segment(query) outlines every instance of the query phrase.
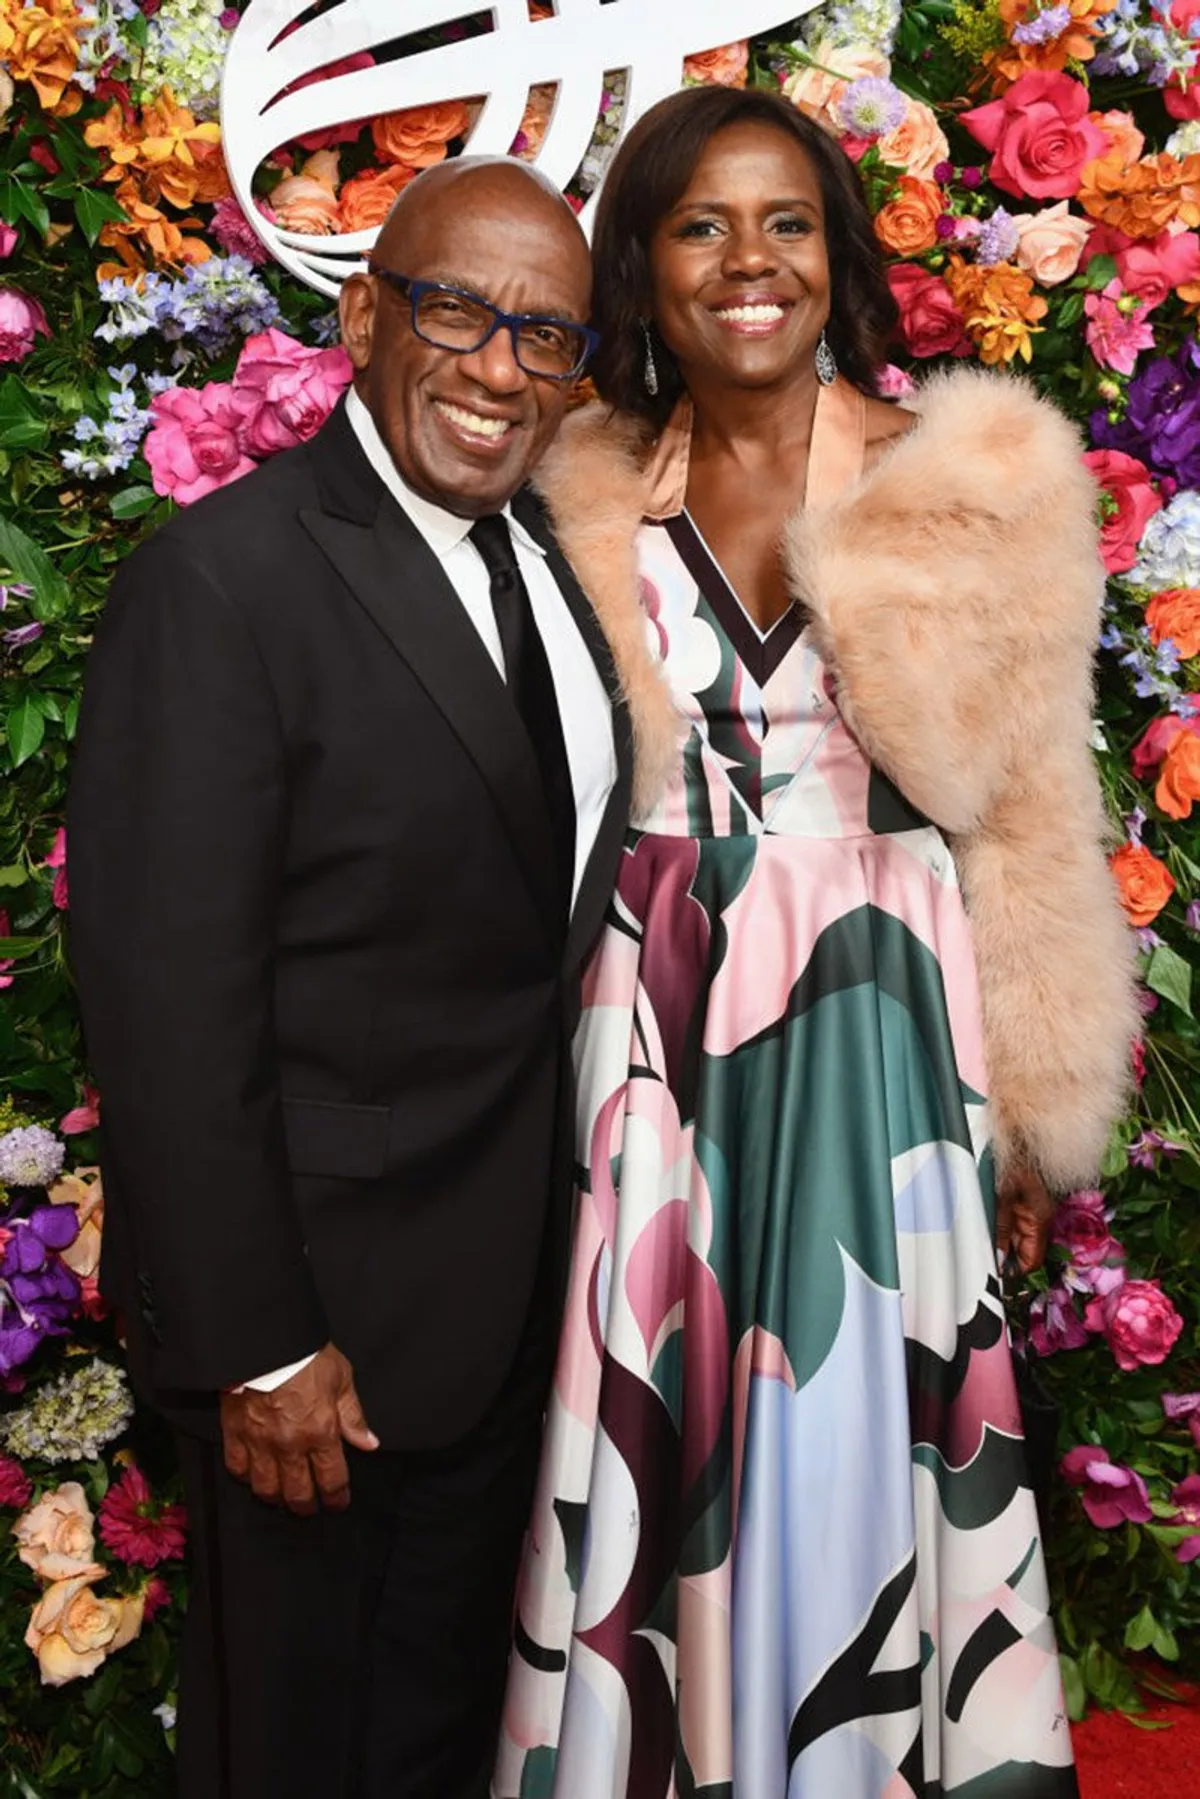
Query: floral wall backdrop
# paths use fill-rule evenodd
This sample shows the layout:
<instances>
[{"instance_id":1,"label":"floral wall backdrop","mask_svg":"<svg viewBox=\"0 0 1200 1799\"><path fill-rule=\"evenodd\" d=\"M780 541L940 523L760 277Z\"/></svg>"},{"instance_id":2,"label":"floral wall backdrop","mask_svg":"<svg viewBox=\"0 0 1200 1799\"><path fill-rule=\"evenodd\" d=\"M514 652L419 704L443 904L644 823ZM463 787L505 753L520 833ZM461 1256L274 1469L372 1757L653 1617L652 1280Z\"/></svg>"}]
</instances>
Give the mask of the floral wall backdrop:
<instances>
[{"instance_id":1,"label":"floral wall backdrop","mask_svg":"<svg viewBox=\"0 0 1200 1799\"><path fill-rule=\"evenodd\" d=\"M223 55L241 9L206 0L0 0L0 1091L0 1796L168 1794L186 1527L163 1434L135 1405L95 1279L104 1218L95 1133L104 1098L90 1086L67 964L70 912L64 793L89 643L116 562L172 512L316 431L350 377L327 302L271 267L226 182L216 112ZM1137 1096L1108 1150L1101 1190L1072 1194L1060 1212L1050 1266L1020 1301L1021 1323L1061 1413L1059 1476L1049 1509L1050 1548L1069 1702L1132 1706L1170 1671L1200 1668L1200 1051L1192 995L1200 922L1200 0L845 0L759 38L689 59L685 78L779 89L837 134L861 170L903 321L886 392L948 359L969 358L1034 381L1080 423L1095 478L1109 580L1094 743L1114 823L1113 875L1141 949L1143 1030L1133 1049ZM258 173L258 202L291 228L319 235L377 223L409 179L469 140L475 104L456 100L326 131L280 148ZM575 195L594 185L620 118L624 76L614 71ZM556 96L534 88L514 154L535 155Z\"/></svg>"}]
</instances>

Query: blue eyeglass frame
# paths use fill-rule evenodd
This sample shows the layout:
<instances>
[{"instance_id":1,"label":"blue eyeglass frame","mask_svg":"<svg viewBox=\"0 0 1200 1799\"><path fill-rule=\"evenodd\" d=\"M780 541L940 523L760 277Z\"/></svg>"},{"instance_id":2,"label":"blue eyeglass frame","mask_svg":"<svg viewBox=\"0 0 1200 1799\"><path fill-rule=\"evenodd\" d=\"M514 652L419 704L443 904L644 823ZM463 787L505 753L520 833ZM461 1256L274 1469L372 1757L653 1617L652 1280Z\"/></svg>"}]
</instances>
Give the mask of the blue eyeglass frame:
<instances>
[{"instance_id":1,"label":"blue eyeglass frame","mask_svg":"<svg viewBox=\"0 0 1200 1799\"><path fill-rule=\"evenodd\" d=\"M515 361L530 378L562 382L577 380L600 344L600 334L588 325L548 315L507 313L476 293L446 283L411 278L369 260L367 270L410 301L412 330L421 340L454 354L473 354L484 347L499 330L509 330ZM480 342L468 350L436 343L418 328L417 311L423 297L430 292L445 294L479 306L492 315L492 325ZM570 370L560 375L527 368L521 358L518 334L523 327L538 324L550 325L579 334L584 340L585 346L581 358Z\"/></svg>"}]
</instances>

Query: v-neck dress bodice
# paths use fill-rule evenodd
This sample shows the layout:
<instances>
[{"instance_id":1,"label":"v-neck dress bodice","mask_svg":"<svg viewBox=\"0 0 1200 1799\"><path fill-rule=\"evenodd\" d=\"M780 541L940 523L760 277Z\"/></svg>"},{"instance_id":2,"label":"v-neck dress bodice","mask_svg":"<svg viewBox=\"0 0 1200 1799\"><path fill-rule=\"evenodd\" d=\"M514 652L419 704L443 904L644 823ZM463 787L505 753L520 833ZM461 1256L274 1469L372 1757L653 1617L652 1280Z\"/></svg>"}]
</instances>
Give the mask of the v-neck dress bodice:
<instances>
[{"instance_id":1,"label":"v-neck dress bodice","mask_svg":"<svg viewBox=\"0 0 1200 1799\"><path fill-rule=\"evenodd\" d=\"M868 762L839 712L834 687L797 612L758 632L687 515L676 483L675 505L642 527L638 545L646 626L688 730L672 780L652 813L633 821L606 926L586 974L578 1056L578 1205L567 1309L521 1586L509 1689L494 1786L495 1799L1076 1799L1077 1792L992 1236L992 1179L979 1001L969 925L946 842Z\"/></svg>"}]
</instances>

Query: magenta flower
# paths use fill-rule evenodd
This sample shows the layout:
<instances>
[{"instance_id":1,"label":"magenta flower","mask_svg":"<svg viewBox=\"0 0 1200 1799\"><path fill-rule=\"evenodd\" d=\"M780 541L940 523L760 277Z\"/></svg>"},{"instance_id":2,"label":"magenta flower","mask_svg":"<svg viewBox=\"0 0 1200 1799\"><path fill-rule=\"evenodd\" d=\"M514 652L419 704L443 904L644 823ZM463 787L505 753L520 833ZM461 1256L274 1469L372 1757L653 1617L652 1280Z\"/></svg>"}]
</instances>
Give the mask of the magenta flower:
<instances>
[{"instance_id":1,"label":"magenta flower","mask_svg":"<svg viewBox=\"0 0 1200 1799\"><path fill-rule=\"evenodd\" d=\"M1157 1158L1159 1154L1172 1157L1180 1153L1181 1146L1154 1130L1144 1131L1127 1146L1127 1157L1130 1165L1154 1171L1157 1166ZM1153 1006L1142 1002L1144 1011L1152 1011L1158 1003L1155 999Z\"/></svg>"},{"instance_id":2,"label":"magenta flower","mask_svg":"<svg viewBox=\"0 0 1200 1799\"><path fill-rule=\"evenodd\" d=\"M1176 1559L1182 1563L1190 1563L1200 1557L1200 1475L1193 1474L1173 1488L1170 1502L1177 1508L1175 1517L1169 1521L1174 1525L1194 1527L1193 1533L1176 1546Z\"/></svg>"},{"instance_id":3,"label":"magenta flower","mask_svg":"<svg viewBox=\"0 0 1200 1799\"><path fill-rule=\"evenodd\" d=\"M269 263L270 253L235 197L228 194L217 203L210 222L213 235L226 253L241 255L257 267ZM273 211L265 201L257 201L258 209L268 221L275 219Z\"/></svg>"},{"instance_id":4,"label":"magenta flower","mask_svg":"<svg viewBox=\"0 0 1200 1799\"><path fill-rule=\"evenodd\" d=\"M199 389L176 387L157 395L150 406L155 422L144 442L143 453L151 468L155 493L172 497L179 505L187 505L251 471L255 464L242 448L240 430L251 407L228 383L211 382Z\"/></svg>"},{"instance_id":5,"label":"magenta flower","mask_svg":"<svg viewBox=\"0 0 1200 1799\"><path fill-rule=\"evenodd\" d=\"M0 362L22 361L33 348L37 334L50 335L50 329L40 302L16 288L0 288Z\"/></svg>"},{"instance_id":6,"label":"magenta flower","mask_svg":"<svg viewBox=\"0 0 1200 1799\"><path fill-rule=\"evenodd\" d=\"M1088 1340L1088 1332L1074 1305L1070 1292L1058 1285L1035 1297L1030 1309L1029 1337L1038 1355L1045 1356L1084 1345Z\"/></svg>"},{"instance_id":7,"label":"magenta flower","mask_svg":"<svg viewBox=\"0 0 1200 1799\"><path fill-rule=\"evenodd\" d=\"M106 1547L121 1560L130 1565L153 1568L163 1561L182 1557L186 1540L186 1514L183 1506L157 1501L143 1473L135 1466L127 1469L118 1481L110 1488L98 1510L98 1532Z\"/></svg>"},{"instance_id":8,"label":"magenta flower","mask_svg":"<svg viewBox=\"0 0 1200 1799\"><path fill-rule=\"evenodd\" d=\"M1144 1523L1151 1521L1153 1515L1144 1481L1133 1469L1112 1462L1106 1450L1100 1447L1080 1446L1068 1452L1062 1459L1060 1471L1069 1484L1082 1489L1082 1503L1092 1523L1102 1529L1114 1528L1126 1522Z\"/></svg>"},{"instance_id":9,"label":"magenta flower","mask_svg":"<svg viewBox=\"0 0 1200 1799\"><path fill-rule=\"evenodd\" d=\"M1097 363L1125 375L1132 374L1141 351L1155 346L1154 328L1146 321L1151 307L1134 297L1124 294L1119 281L1115 278L1100 292L1089 292L1084 300L1088 320L1086 335L1088 346Z\"/></svg>"},{"instance_id":10,"label":"magenta flower","mask_svg":"<svg viewBox=\"0 0 1200 1799\"><path fill-rule=\"evenodd\" d=\"M1196 1446L1200 1450L1200 1393L1178 1394L1164 1394L1160 1397L1165 1415L1175 1421L1186 1420Z\"/></svg>"},{"instance_id":11,"label":"magenta flower","mask_svg":"<svg viewBox=\"0 0 1200 1799\"><path fill-rule=\"evenodd\" d=\"M44 860L43 866L56 870L52 894L53 903L57 909L66 911L69 905L69 894L67 866L66 831L61 827L56 834L51 851Z\"/></svg>"},{"instance_id":12,"label":"magenta flower","mask_svg":"<svg viewBox=\"0 0 1200 1799\"><path fill-rule=\"evenodd\" d=\"M1156 1280L1126 1280L1089 1304L1084 1318L1089 1329L1103 1331L1119 1367L1128 1373L1144 1365L1156 1365L1164 1361L1183 1329L1183 1319Z\"/></svg>"},{"instance_id":13,"label":"magenta flower","mask_svg":"<svg viewBox=\"0 0 1200 1799\"><path fill-rule=\"evenodd\" d=\"M1109 1232L1109 1221L1112 1215L1105 1205L1104 1196L1098 1190L1083 1190L1069 1195L1058 1205L1053 1226L1052 1241L1065 1250L1072 1263L1081 1268L1092 1268L1107 1262L1124 1261L1124 1248Z\"/></svg>"},{"instance_id":14,"label":"magenta flower","mask_svg":"<svg viewBox=\"0 0 1200 1799\"><path fill-rule=\"evenodd\" d=\"M96 1128L100 1121L100 1095L97 1089L83 1082L83 1102L68 1112L59 1122L58 1131L64 1136L86 1132Z\"/></svg>"},{"instance_id":15,"label":"magenta flower","mask_svg":"<svg viewBox=\"0 0 1200 1799\"><path fill-rule=\"evenodd\" d=\"M15 227L6 222L0 221L0 260L8 259L15 247L18 239L18 233Z\"/></svg>"},{"instance_id":16,"label":"magenta flower","mask_svg":"<svg viewBox=\"0 0 1200 1799\"><path fill-rule=\"evenodd\" d=\"M32 1495L33 1489L32 1483L19 1462L5 1454L0 1454L0 1506L9 1507L19 1510L24 1509Z\"/></svg>"}]
</instances>

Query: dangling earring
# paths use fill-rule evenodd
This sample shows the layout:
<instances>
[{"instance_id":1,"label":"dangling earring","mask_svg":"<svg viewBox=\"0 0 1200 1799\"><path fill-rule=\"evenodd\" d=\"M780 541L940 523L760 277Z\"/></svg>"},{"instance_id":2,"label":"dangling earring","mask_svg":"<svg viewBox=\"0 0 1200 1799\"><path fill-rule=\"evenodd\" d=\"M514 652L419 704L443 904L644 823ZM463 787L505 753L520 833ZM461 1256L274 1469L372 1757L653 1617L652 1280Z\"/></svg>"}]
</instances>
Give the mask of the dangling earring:
<instances>
[{"instance_id":1,"label":"dangling earring","mask_svg":"<svg viewBox=\"0 0 1200 1799\"><path fill-rule=\"evenodd\" d=\"M645 350L644 383L647 391L651 397L657 397L659 390L659 379L653 353L652 338L648 322L643 320L642 325L645 341Z\"/></svg>"},{"instance_id":2,"label":"dangling earring","mask_svg":"<svg viewBox=\"0 0 1200 1799\"><path fill-rule=\"evenodd\" d=\"M816 376L823 386L829 387L837 380L838 368L836 357L828 342L825 330L822 330L814 356Z\"/></svg>"}]
</instances>

